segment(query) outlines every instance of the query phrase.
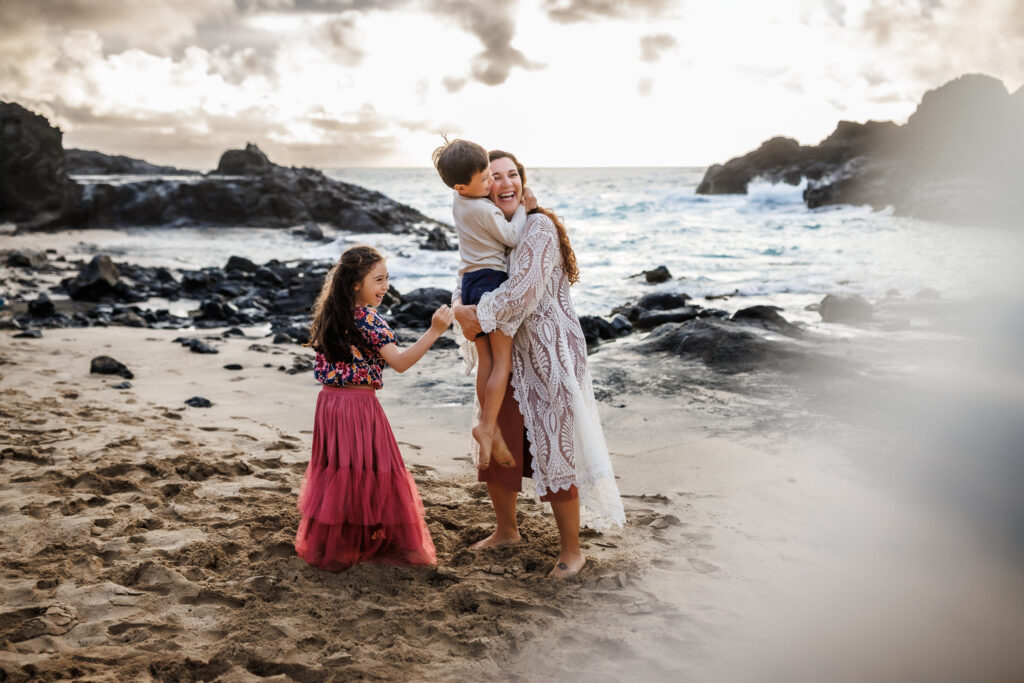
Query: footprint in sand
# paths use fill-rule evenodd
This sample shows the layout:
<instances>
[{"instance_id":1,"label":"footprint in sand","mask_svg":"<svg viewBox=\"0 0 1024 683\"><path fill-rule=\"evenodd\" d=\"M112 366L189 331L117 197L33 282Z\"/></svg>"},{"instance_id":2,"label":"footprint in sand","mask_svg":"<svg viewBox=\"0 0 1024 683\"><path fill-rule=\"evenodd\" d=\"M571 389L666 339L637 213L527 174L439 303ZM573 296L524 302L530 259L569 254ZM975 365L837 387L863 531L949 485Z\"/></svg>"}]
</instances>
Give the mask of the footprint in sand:
<instances>
[{"instance_id":1,"label":"footprint in sand","mask_svg":"<svg viewBox=\"0 0 1024 683\"><path fill-rule=\"evenodd\" d=\"M705 574L709 574L720 570L720 568L710 563L698 558L687 558L688 562L698 573Z\"/></svg>"}]
</instances>

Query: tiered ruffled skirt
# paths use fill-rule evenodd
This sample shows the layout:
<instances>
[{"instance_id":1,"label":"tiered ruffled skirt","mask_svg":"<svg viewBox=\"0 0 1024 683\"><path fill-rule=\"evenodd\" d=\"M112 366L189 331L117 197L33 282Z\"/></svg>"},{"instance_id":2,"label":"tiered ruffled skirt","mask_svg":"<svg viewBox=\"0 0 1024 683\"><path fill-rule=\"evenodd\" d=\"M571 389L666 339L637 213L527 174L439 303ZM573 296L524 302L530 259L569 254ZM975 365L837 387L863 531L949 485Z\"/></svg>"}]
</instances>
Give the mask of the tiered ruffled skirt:
<instances>
[{"instance_id":1,"label":"tiered ruffled skirt","mask_svg":"<svg viewBox=\"0 0 1024 683\"><path fill-rule=\"evenodd\" d=\"M412 477L406 469L390 426L372 388L339 388L324 386L318 396L315 417L311 459L303 482L298 504L302 517L295 543L297 554L308 563L329 571L343 570L361 562L401 565L436 565L436 552L424 519L424 508Z\"/></svg>"}]
</instances>

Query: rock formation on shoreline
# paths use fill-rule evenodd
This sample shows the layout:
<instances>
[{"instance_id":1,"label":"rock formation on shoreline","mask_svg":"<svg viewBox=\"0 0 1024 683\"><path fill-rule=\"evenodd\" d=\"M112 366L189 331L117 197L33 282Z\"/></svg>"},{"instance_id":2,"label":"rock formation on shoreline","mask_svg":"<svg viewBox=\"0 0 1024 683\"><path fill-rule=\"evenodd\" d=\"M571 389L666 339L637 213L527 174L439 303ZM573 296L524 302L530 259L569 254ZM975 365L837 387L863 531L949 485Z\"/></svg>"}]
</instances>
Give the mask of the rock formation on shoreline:
<instances>
[{"instance_id":1,"label":"rock formation on shoreline","mask_svg":"<svg viewBox=\"0 0 1024 683\"><path fill-rule=\"evenodd\" d=\"M252 143L243 150L227 150L214 173L186 178L155 178L132 182L91 182L79 185L69 178L67 158L61 144L62 133L42 117L14 103L0 102L0 220L16 223L19 231L157 226L234 226L283 228L317 222L352 232L411 233L425 235L449 228L414 209L366 188L334 180L315 169L283 167L272 162ZM170 167L158 167L139 160L74 150L70 155L73 172L157 174ZM183 173L177 169L169 169L177 176Z\"/></svg>"},{"instance_id":2,"label":"rock formation on shoreline","mask_svg":"<svg viewBox=\"0 0 1024 683\"><path fill-rule=\"evenodd\" d=\"M877 210L891 205L898 214L961 224L1020 225L1024 211L1024 119L1024 87L1011 95L1000 81L982 74L965 75L925 94L916 111L903 126L890 122L840 122L834 132L817 146L803 146L791 138L775 137L765 142L757 150L709 168L696 191L701 194L746 193L748 185L754 178L797 185L806 177L805 201L809 208L838 204L870 205Z\"/></svg>"},{"instance_id":3,"label":"rock formation on shoreline","mask_svg":"<svg viewBox=\"0 0 1024 683\"><path fill-rule=\"evenodd\" d=\"M48 123L47 119L16 104L0 101L0 222L6 221L15 222L27 230L43 228L71 221L80 213L81 187L68 178L62 146L62 132Z\"/></svg>"},{"instance_id":4,"label":"rock formation on shoreline","mask_svg":"<svg viewBox=\"0 0 1024 683\"><path fill-rule=\"evenodd\" d=\"M97 151L78 149L66 149L65 154L65 162L67 173L73 175L202 175L199 171L190 170L152 164L143 160L121 155L108 155Z\"/></svg>"}]
</instances>

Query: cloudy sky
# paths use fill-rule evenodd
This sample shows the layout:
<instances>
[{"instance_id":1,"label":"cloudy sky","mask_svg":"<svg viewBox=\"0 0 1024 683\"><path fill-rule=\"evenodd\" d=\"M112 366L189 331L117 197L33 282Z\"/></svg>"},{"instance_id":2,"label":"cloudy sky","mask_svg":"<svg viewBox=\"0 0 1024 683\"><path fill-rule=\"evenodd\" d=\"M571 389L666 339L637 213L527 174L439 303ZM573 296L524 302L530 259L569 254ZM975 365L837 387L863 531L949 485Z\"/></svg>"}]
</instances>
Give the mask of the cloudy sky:
<instances>
[{"instance_id":1,"label":"cloudy sky","mask_svg":"<svg viewBox=\"0 0 1024 683\"><path fill-rule=\"evenodd\" d=\"M0 99L16 101L47 116L65 132L65 145L141 157L151 161L201 169L214 167L222 150L255 141L278 163L320 166L426 166L442 132L512 151L531 166L699 166L744 153L772 135L785 134L813 144L831 132L838 120L907 119L924 92L963 73L980 72L999 77L1012 92L1024 84L1024 0L399 0L0 0Z\"/></svg>"}]
</instances>

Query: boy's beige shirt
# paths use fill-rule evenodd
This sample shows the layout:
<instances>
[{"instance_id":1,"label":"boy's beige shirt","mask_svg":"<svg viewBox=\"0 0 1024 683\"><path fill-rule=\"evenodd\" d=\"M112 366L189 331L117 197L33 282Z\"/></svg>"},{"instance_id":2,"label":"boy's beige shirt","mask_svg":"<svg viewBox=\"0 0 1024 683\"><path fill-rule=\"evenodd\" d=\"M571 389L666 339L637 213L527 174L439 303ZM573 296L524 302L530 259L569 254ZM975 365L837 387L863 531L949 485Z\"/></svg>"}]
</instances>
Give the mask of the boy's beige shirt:
<instances>
[{"instance_id":1,"label":"boy's beige shirt","mask_svg":"<svg viewBox=\"0 0 1024 683\"><path fill-rule=\"evenodd\" d=\"M526 212L523 206L518 207L511 221L507 221L500 209L487 198L466 198L454 192L453 215L458 240L461 263L458 272L460 276L466 273L486 268L507 272L507 251L517 245L526 222Z\"/></svg>"}]
</instances>

